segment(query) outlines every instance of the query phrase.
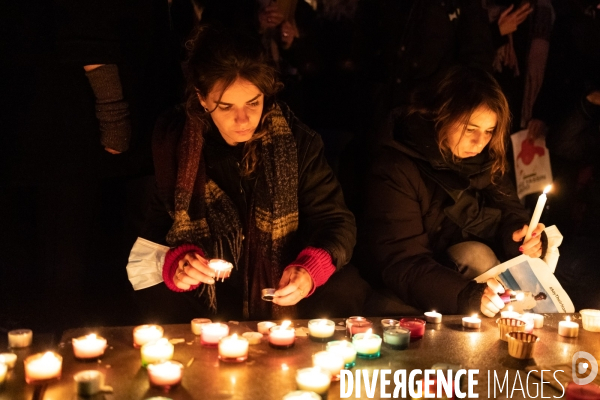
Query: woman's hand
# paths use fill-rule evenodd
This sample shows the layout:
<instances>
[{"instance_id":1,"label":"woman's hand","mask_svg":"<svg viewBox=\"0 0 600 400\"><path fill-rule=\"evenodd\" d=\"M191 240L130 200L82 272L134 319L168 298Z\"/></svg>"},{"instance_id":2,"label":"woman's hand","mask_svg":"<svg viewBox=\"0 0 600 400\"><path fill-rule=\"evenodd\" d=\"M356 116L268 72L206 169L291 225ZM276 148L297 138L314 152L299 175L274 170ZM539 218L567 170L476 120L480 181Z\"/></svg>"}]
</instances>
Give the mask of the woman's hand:
<instances>
[{"instance_id":1,"label":"woman's hand","mask_svg":"<svg viewBox=\"0 0 600 400\"><path fill-rule=\"evenodd\" d=\"M498 20L498 24L500 32L502 36L507 35L516 31L518 26L522 23L533 10L532 5L528 2L526 2L513 11L514 5L510 5L504 12L502 12Z\"/></svg>"},{"instance_id":2,"label":"woman's hand","mask_svg":"<svg viewBox=\"0 0 600 400\"><path fill-rule=\"evenodd\" d=\"M505 305L501 298L498 295L498 293L504 293L504 288L496 279L492 278L486 281L488 286L485 290L481 300L481 305L480 309L483 314L489 317L494 317Z\"/></svg>"},{"instance_id":3,"label":"woman's hand","mask_svg":"<svg viewBox=\"0 0 600 400\"><path fill-rule=\"evenodd\" d=\"M541 234L545 228L544 224L539 223L532 233L531 238L522 244L519 249L523 254L527 255L532 258L537 258L541 257L542 253L542 249ZM520 242L526 235L528 229L528 225L524 225L522 229L518 230L513 233L513 241Z\"/></svg>"},{"instance_id":4,"label":"woman's hand","mask_svg":"<svg viewBox=\"0 0 600 400\"><path fill-rule=\"evenodd\" d=\"M528 123L528 134L527 138L531 140L535 140L541 137L545 137L547 133L548 128L544 121L538 119L532 118Z\"/></svg>"},{"instance_id":5,"label":"woman's hand","mask_svg":"<svg viewBox=\"0 0 600 400\"><path fill-rule=\"evenodd\" d=\"M215 274L213 270L208 267L208 262L206 259L194 252L189 252L185 257L180 260L174 276L173 277L173 282L179 289L188 290L192 286L200 284L198 283L214 284L214 280Z\"/></svg>"},{"instance_id":6,"label":"woman's hand","mask_svg":"<svg viewBox=\"0 0 600 400\"><path fill-rule=\"evenodd\" d=\"M275 292L273 302L276 304L283 306L287 306L294 305L304 298L312 289L313 285L313 281L310 275L306 269L299 267L292 267L285 270L279 283L279 289Z\"/></svg>"},{"instance_id":7,"label":"woman's hand","mask_svg":"<svg viewBox=\"0 0 600 400\"><path fill-rule=\"evenodd\" d=\"M284 16L279 9L278 5L275 3L271 3L266 7L261 10L258 15L259 22L261 30L262 31L270 28L274 28L283 22Z\"/></svg>"}]
</instances>

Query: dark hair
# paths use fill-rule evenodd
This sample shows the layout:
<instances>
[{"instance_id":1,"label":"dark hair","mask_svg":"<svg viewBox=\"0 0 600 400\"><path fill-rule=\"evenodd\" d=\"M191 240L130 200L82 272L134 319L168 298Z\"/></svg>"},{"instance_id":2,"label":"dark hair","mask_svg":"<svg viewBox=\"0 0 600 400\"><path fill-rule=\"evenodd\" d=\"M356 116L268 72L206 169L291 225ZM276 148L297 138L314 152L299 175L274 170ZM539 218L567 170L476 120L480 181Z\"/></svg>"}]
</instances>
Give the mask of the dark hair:
<instances>
[{"instance_id":1,"label":"dark hair","mask_svg":"<svg viewBox=\"0 0 600 400\"><path fill-rule=\"evenodd\" d=\"M463 135L472 113L479 107L484 105L497 115L497 124L488 147L488 152L492 162L492 182L497 175L505 174L507 168L506 153L506 139L510 124L510 113L508 103L497 81L488 73L480 69L469 67L453 67L433 90L416 93L408 113L417 113L435 122L438 146L444 158L450 154L455 162L459 162L448 146L448 137L451 128L457 124L463 125Z\"/></svg>"},{"instance_id":2,"label":"dark hair","mask_svg":"<svg viewBox=\"0 0 600 400\"><path fill-rule=\"evenodd\" d=\"M278 82L275 69L269 64L259 41L254 37L241 31L237 31L214 26L199 26L193 33L186 45L188 56L185 66L187 84L186 93L187 98L186 111L189 118L194 118L208 126L212 110L205 111L198 100L198 94L205 99L217 83L223 83L223 92L239 78L243 78L257 87L264 94L264 102L263 113L260 123L251 139L244 144L243 169L245 175L251 174L258 164L257 144L259 139L268 133L264 123L266 118L275 105L275 96L281 89L283 85Z\"/></svg>"}]
</instances>

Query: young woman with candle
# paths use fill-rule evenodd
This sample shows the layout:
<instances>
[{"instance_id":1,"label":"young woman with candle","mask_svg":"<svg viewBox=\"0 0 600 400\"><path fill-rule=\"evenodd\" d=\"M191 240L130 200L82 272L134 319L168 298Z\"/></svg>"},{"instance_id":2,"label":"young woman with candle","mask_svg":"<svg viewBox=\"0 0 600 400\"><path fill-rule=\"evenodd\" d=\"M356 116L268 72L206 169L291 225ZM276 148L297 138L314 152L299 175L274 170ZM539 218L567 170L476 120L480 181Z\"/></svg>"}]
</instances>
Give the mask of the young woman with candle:
<instances>
[{"instance_id":1,"label":"young woman with candle","mask_svg":"<svg viewBox=\"0 0 600 400\"><path fill-rule=\"evenodd\" d=\"M147 240L139 239L132 251L128 268L130 280L142 299L157 314L162 308L162 321L184 321L216 311L227 319L267 319L295 315L292 306L298 305L298 315L309 316L329 307L329 314L352 315L361 309L368 287L353 268L340 269L349 262L355 240L354 217L345 206L340 186L325 159L321 137L297 119L286 105L275 100L281 85L261 52L260 43L243 34L216 28L202 27L188 43L189 53L187 68L188 97L184 109L172 112L159 121L155 129L154 154L158 193L144 238L170 246L163 262L157 269L155 260L163 247L151 244L151 256L144 255L143 246L149 249ZM215 257L234 264L233 272L222 282L215 282L215 274L206 263ZM272 302L261 300L261 291L265 288L277 288Z\"/></svg>"},{"instance_id":2,"label":"young woman with candle","mask_svg":"<svg viewBox=\"0 0 600 400\"><path fill-rule=\"evenodd\" d=\"M491 280L488 285L476 283L473 279L504 260L523 254L533 257L542 257L543 249L541 238L544 227L541 223L536 227L530 240L523 242L528 226L529 216L519 201L508 176L505 147L509 124L508 104L496 81L484 71L464 67L452 69L432 92L416 94L410 107L395 110L390 121L390 140L381 147L371 172L367 196L363 249L370 266L379 266L378 279L408 304L427 310L432 308L448 314L480 311L491 318L505 305L496 293L504 291L498 282Z\"/></svg>"}]
</instances>

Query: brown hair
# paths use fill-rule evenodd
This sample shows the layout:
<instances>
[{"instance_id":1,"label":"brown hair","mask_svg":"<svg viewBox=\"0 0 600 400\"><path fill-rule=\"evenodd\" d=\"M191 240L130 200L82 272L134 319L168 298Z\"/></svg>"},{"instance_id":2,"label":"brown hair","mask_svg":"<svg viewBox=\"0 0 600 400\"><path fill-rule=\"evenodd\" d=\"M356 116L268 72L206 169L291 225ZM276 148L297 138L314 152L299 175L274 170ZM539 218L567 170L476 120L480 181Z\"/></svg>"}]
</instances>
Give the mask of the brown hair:
<instances>
[{"instance_id":1,"label":"brown hair","mask_svg":"<svg viewBox=\"0 0 600 400\"><path fill-rule=\"evenodd\" d=\"M281 90L283 85L277 80L275 69L269 64L260 44L255 38L242 32L236 31L214 26L201 26L196 28L186 45L188 56L185 66L187 84L186 93L187 98L186 109L188 117L197 119L208 127L212 110L205 111L198 100L198 94L205 99L216 84L221 83L224 91L239 78L245 79L257 87L264 95L263 115L259 124L251 139L244 144L243 167L243 174L248 175L254 172L259 162L257 148L260 138L268 134L268 130L264 122L275 105L275 94Z\"/></svg>"},{"instance_id":2,"label":"brown hair","mask_svg":"<svg viewBox=\"0 0 600 400\"><path fill-rule=\"evenodd\" d=\"M453 67L436 87L433 92L420 92L414 98L408 113L417 113L422 115L426 118L434 121L437 133L437 143L443 157L451 156L454 162L461 162L452 152L448 144L448 138L451 128L457 124L463 125L463 135L466 130L466 126L473 112L480 106L485 106L495 113L497 117L497 124L487 148L492 164L492 183L495 177L500 176L505 173L507 168L506 151L506 140L510 124L510 113L508 103L497 81L488 73L480 69L468 67Z\"/></svg>"}]
</instances>

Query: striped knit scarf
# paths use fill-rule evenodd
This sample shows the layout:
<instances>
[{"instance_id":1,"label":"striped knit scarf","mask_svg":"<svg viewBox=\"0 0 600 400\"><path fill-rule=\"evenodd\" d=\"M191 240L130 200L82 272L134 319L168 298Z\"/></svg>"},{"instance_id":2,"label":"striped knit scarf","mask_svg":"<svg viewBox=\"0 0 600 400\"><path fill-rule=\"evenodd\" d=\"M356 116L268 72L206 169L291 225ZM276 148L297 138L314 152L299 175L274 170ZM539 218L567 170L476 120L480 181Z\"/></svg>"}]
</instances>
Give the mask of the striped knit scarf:
<instances>
[{"instance_id":1,"label":"striped knit scarf","mask_svg":"<svg viewBox=\"0 0 600 400\"><path fill-rule=\"evenodd\" d=\"M204 125L187 118L182 134L167 134L164 139L155 141L154 150L157 182L160 192L173 199L167 206L174 221L166 239L170 246L192 243L202 248L207 258L224 258L227 246L234 258L233 263L237 269L234 273L244 273L244 306L243 313L245 318L275 318L296 313L294 309L289 307L283 308L261 300L260 294L261 288L272 287L277 288L284 267L293 260L290 250L291 241L298 226L298 169L296 144L289 126L280 109L277 105L264 122L268 132L261 140L259 148L260 160L255 187L250 205L247 246L243 246L242 226L237 209L229 197L211 180L206 175L206 168L202 154ZM215 285L200 285L198 295L206 298L212 309L217 311Z\"/></svg>"}]
</instances>

